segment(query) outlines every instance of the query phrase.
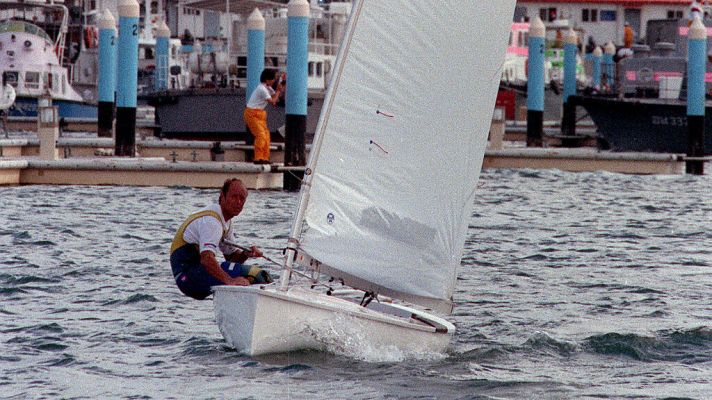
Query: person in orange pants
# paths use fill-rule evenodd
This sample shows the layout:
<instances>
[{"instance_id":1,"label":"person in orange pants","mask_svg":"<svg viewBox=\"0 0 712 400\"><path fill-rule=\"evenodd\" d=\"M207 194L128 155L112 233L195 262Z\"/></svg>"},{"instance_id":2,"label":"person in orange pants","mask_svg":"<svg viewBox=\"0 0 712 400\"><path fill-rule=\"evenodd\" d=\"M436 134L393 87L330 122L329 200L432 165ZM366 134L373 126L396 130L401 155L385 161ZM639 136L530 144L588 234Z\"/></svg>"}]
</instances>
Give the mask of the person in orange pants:
<instances>
[{"instance_id":1,"label":"person in orange pants","mask_svg":"<svg viewBox=\"0 0 712 400\"><path fill-rule=\"evenodd\" d=\"M258 164L270 164L270 134L267 124L267 113L265 109L268 103L274 106L278 101L284 86L281 81L276 91L272 88L276 79L276 71L268 68L262 71L260 78L260 83L255 89L249 98L243 116L247 127L255 138L254 145L254 156L253 163Z\"/></svg>"},{"instance_id":2,"label":"person in orange pants","mask_svg":"<svg viewBox=\"0 0 712 400\"><path fill-rule=\"evenodd\" d=\"M632 48L634 40L634 32L631 26L628 22L626 22L624 28L624 47L627 48Z\"/></svg>"}]
</instances>

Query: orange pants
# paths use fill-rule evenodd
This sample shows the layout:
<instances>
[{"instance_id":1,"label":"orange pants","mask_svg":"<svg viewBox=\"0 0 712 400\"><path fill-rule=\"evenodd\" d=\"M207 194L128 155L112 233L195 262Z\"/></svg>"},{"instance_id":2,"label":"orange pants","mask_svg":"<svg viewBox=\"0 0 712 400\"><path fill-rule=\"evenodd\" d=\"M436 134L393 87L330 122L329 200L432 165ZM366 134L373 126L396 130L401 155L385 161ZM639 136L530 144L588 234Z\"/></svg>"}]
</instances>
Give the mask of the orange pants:
<instances>
[{"instance_id":1,"label":"orange pants","mask_svg":"<svg viewBox=\"0 0 712 400\"><path fill-rule=\"evenodd\" d=\"M251 134L255 137L254 146L254 160L257 161L259 160L270 161L270 133L267 127L267 114L265 110L246 108L243 115L246 124Z\"/></svg>"}]
</instances>

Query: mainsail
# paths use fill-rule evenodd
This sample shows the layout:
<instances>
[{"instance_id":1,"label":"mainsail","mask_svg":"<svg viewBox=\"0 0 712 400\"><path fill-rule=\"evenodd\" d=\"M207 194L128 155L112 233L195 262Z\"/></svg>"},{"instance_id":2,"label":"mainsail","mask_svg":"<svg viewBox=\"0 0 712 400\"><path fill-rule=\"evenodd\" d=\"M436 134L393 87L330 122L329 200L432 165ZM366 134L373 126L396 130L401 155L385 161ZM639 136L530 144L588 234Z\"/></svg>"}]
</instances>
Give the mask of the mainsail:
<instances>
[{"instance_id":1,"label":"mainsail","mask_svg":"<svg viewBox=\"0 0 712 400\"><path fill-rule=\"evenodd\" d=\"M345 281L348 285L421 304L443 312L449 312L485 148L515 0L457 1L356 0L319 123L300 202L303 208L295 222L297 249L320 263L320 271Z\"/></svg>"}]
</instances>

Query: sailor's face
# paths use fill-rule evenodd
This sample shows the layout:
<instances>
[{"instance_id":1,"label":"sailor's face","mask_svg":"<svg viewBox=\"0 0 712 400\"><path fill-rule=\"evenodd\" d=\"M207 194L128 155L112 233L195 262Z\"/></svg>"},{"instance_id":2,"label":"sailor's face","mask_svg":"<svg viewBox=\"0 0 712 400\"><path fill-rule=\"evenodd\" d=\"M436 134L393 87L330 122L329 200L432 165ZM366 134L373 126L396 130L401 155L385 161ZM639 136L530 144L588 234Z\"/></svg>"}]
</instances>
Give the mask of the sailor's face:
<instances>
[{"instance_id":1,"label":"sailor's face","mask_svg":"<svg viewBox=\"0 0 712 400\"><path fill-rule=\"evenodd\" d=\"M239 215L243 208L246 201L247 195L246 191L240 187L239 183L233 183L230 187L226 195L222 195L222 206L225 212L231 216Z\"/></svg>"}]
</instances>

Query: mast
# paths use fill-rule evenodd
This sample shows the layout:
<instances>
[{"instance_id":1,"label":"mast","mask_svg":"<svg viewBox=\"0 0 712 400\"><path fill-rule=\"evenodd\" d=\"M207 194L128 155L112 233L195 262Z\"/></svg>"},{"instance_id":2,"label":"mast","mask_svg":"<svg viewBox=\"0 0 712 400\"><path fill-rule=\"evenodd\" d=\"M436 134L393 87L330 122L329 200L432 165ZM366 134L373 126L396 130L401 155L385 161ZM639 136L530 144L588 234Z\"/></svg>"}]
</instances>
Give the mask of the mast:
<instances>
[{"instance_id":1,"label":"mast","mask_svg":"<svg viewBox=\"0 0 712 400\"><path fill-rule=\"evenodd\" d=\"M364 0L356 0L353 7L345 35L342 40L336 60L335 71L332 75L316 131L300 192L297 212L294 219L286 250L283 272L280 278L280 290L286 290L289 285L294 260L301 235L305 213L308 205L313 173L322 145L325 130L334 99L334 94L339 85L345 61L356 24L362 8Z\"/></svg>"}]
</instances>

